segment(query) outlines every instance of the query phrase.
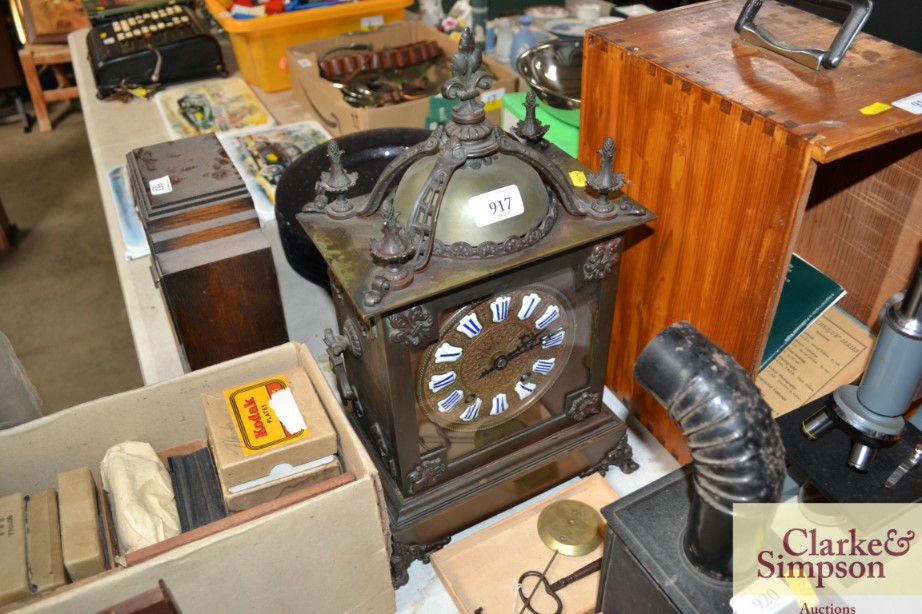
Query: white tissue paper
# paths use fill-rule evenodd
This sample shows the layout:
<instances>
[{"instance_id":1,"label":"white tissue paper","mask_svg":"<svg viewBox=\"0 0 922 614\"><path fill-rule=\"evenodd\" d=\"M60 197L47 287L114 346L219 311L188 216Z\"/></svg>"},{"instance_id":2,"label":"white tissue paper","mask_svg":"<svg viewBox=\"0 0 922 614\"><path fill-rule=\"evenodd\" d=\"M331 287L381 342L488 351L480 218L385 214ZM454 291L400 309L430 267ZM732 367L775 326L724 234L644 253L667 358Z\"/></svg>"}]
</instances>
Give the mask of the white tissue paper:
<instances>
[{"instance_id":1,"label":"white tissue paper","mask_svg":"<svg viewBox=\"0 0 922 614\"><path fill-rule=\"evenodd\" d=\"M150 444L139 442L129 441L115 445L107 451L101 464L100 470L103 486L109 497L119 544L119 553L123 555L180 534L180 523L170 476Z\"/></svg>"}]
</instances>

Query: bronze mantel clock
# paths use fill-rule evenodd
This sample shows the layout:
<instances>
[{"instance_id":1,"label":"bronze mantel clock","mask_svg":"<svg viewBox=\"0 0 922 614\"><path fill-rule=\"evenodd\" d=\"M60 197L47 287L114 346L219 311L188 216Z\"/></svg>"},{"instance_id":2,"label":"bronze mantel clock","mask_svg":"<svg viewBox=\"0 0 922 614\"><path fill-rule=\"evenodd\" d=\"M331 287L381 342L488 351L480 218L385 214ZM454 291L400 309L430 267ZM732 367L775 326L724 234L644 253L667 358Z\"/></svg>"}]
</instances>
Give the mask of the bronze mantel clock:
<instances>
[{"instance_id":1,"label":"bronze mantel clock","mask_svg":"<svg viewBox=\"0 0 922 614\"><path fill-rule=\"evenodd\" d=\"M450 124L392 160L368 195L348 200L343 194L358 178L342 167L337 142L329 141L330 170L318 180L315 197L297 217L328 264L341 334L328 331L326 339L342 396L350 403L350 418L380 469L393 535L392 569L396 585L406 582L408 564L446 543L450 535L576 475L617 465L627 472L635 468L622 422L601 403L624 231L654 219L650 213L619 191L625 178L611 169L614 146L609 138L602 147L601 169L593 172L542 138L547 129L534 119L534 98L527 101L528 115L511 136L486 120L478 89L491 86L469 33L463 34L443 96L457 100Z\"/></svg>"}]
</instances>

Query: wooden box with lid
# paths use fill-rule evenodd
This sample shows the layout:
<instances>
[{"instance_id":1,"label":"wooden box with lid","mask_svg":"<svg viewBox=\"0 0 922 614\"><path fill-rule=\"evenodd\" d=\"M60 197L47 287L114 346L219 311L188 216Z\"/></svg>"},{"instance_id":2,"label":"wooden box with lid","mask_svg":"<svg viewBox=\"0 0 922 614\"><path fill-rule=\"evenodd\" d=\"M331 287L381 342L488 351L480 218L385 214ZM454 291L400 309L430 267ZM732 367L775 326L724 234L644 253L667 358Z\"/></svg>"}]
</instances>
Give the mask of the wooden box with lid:
<instances>
[{"instance_id":1,"label":"wooden box with lid","mask_svg":"<svg viewBox=\"0 0 922 614\"><path fill-rule=\"evenodd\" d=\"M580 159L592 167L598 158L595 148L603 135L613 134L618 148L614 165L630 179L624 191L658 215L647 237L635 237L624 253L606 382L681 462L691 458L676 425L632 379L632 369L637 356L657 332L677 320L689 320L754 374L759 364L793 250L847 288L841 306L871 327L883 303L908 282L922 239L922 116L891 104L922 91L922 55L861 33L836 69L816 71L742 41L733 28L744 1L718 0L623 21L587 33L583 84ZM773 1L764 5L757 20L793 45L823 46L839 31L833 22Z\"/></svg>"},{"instance_id":2,"label":"wooden box with lid","mask_svg":"<svg viewBox=\"0 0 922 614\"><path fill-rule=\"evenodd\" d=\"M195 370L287 342L288 338L276 273L269 243L260 229L258 217L246 187L226 152L213 133L139 148L128 153L128 168L135 202L151 248L153 280L159 285L166 304L185 369Z\"/></svg>"}]
</instances>

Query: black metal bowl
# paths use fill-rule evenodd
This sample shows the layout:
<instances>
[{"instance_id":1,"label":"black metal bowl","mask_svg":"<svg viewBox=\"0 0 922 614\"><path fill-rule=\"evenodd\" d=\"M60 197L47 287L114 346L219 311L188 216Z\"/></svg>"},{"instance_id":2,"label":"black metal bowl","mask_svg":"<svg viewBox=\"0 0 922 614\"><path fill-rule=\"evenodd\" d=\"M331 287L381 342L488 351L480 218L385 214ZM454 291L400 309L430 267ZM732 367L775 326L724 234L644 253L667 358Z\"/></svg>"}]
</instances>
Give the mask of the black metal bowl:
<instances>
[{"instance_id":1,"label":"black metal bowl","mask_svg":"<svg viewBox=\"0 0 922 614\"><path fill-rule=\"evenodd\" d=\"M516 61L518 71L542 101L555 108L576 110L580 108L583 53L583 39L556 39L541 43L521 54Z\"/></svg>"},{"instance_id":2,"label":"black metal bowl","mask_svg":"<svg viewBox=\"0 0 922 614\"><path fill-rule=\"evenodd\" d=\"M315 185L322 172L329 170L326 142L315 147L298 157L282 174L276 190L276 217L283 250L287 260L295 271L309 281L323 287L329 287L327 266L296 218L305 204L315 197ZM358 172L358 182L346 194L348 198L368 194L389 162L407 148L423 141L431 134L429 130L408 128L383 128L359 132L335 138L343 152L342 161L345 169L350 172Z\"/></svg>"}]
</instances>

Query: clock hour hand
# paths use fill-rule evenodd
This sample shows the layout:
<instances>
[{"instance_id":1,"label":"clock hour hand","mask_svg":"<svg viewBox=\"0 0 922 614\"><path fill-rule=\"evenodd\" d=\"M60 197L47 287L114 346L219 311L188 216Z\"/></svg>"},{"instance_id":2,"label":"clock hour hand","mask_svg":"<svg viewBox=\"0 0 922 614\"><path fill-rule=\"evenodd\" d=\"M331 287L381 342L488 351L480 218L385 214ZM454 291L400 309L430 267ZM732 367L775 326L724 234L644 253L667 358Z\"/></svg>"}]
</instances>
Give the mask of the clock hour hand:
<instances>
[{"instance_id":1,"label":"clock hour hand","mask_svg":"<svg viewBox=\"0 0 922 614\"><path fill-rule=\"evenodd\" d=\"M478 378L481 379L495 371L504 369L507 365L520 355L529 351L541 343L542 331L531 334L524 334L519 337L520 341L518 345L508 353L495 358L491 366L483 371Z\"/></svg>"}]
</instances>

